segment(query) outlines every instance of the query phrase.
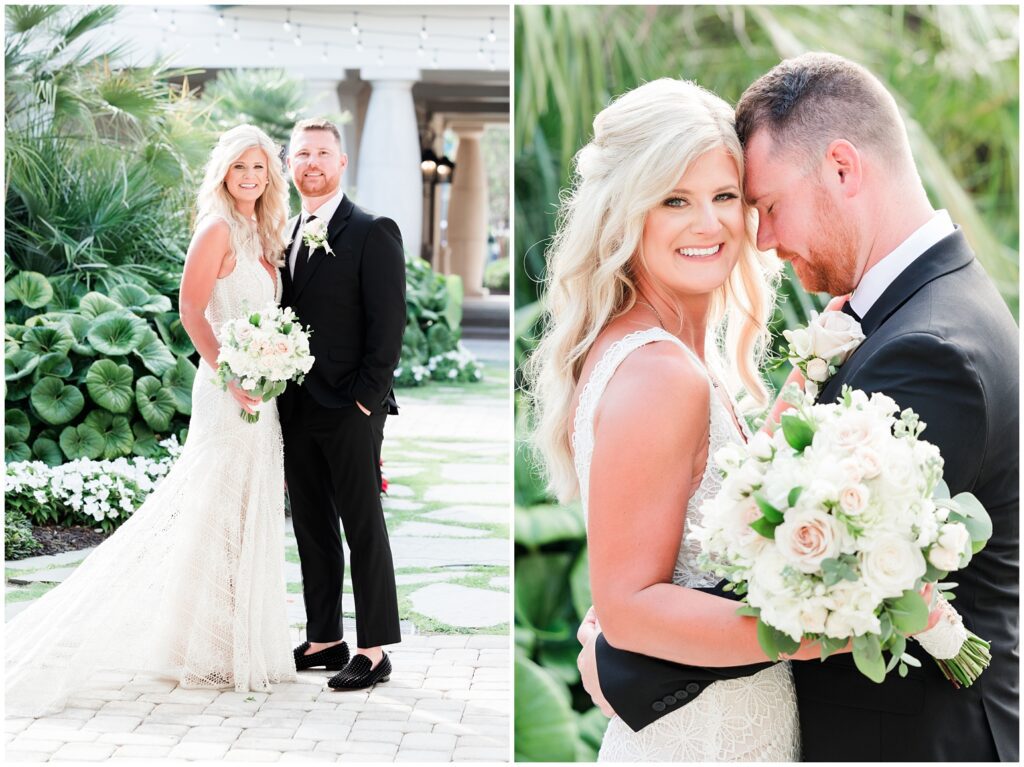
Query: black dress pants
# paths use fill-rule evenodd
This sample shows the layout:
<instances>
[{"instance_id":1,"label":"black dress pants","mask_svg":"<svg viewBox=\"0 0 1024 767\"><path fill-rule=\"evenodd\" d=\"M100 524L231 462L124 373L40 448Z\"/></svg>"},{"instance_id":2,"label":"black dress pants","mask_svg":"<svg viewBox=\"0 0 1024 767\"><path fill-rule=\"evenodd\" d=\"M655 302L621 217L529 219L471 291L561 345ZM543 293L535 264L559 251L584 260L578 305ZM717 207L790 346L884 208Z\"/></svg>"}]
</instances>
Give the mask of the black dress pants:
<instances>
[{"instance_id":1,"label":"black dress pants","mask_svg":"<svg viewBox=\"0 0 1024 767\"><path fill-rule=\"evenodd\" d=\"M367 416L355 405L335 409L321 406L301 387L293 395L289 417L282 423L286 477L302 572L304 601L307 617L307 641L330 642L342 638L342 595L345 563L339 517L350 552L352 580L355 603L358 646L367 648L401 641L393 561L380 499L380 458L386 412L382 409Z\"/></svg>"}]
</instances>

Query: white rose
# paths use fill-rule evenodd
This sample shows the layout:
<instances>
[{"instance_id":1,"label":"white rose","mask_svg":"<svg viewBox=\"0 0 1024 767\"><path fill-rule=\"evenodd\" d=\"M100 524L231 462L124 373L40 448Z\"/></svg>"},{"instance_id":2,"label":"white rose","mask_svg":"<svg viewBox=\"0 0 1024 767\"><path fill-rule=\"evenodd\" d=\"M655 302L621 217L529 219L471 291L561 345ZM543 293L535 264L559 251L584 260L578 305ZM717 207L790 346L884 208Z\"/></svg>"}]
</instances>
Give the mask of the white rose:
<instances>
[{"instance_id":1,"label":"white rose","mask_svg":"<svg viewBox=\"0 0 1024 767\"><path fill-rule=\"evenodd\" d=\"M825 628L825 635L834 638L845 638L862 635L866 633L879 633L881 628L874 611L878 604L878 599L863 582L841 581L830 588L824 601L830 611Z\"/></svg>"},{"instance_id":2,"label":"white rose","mask_svg":"<svg viewBox=\"0 0 1024 767\"><path fill-rule=\"evenodd\" d=\"M791 510L786 516L782 524L775 528L775 542L779 551L788 562L802 572L814 573L819 571L822 560L836 556L840 552L845 532L838 521L829 514L817 509Z\"/></svg>"},{"instance_id":3,"label":"white rose","mask_svg":"<svg viewBox=\"0 0 1024 767\"><path fill-rule=\"evenodd\" d=\"M759 459L765 461L770 460L774 453L774 448L771 436L764 432L760 431L753 436L748 444L748 450L750 454Z\"/></svg>"},{"instance_id":4,"label":"white rose","mask_svg":"<svg viewBox=\"0 0 1024 767\"><path fill-rule=\"evenodd\" d=\"M870 492L868 488L862 484L858 483L844 487L840 494L839 500L839 504L843 511L850 516L858 516L867 508L870 497Z\"/></svg>"},{"instance_id":5,"label":"white rose","mask_svg":"<svg viewBox=\"0 0 1024 767\"><path fill-rule=\"evenodd\" d=\"M825 600L820 597L813 597L800 602L799 615L801 626L803 633L823 633L825 630L826 622L828 615L828 610L824 602Z\"/></svg>"},{"instance_id":6,"label":"white rose","mask_svg":"<svg viewBox=\"0 0 1024 767\"><path fill-rule=\"evenodd\" d=\"M815 357L810 360L806 366L807 377L811 380L820 383L825 381L829 378L828 363L826 360L819 357Z\"/></svg>"},{"instance_id":7,"label":"white rose","mask_svg":"<svg viewBox=\"0 0 1024 767\"><path fill-rule=\"evenodd\" d=\"M739 468L731 478L735 478L736 483L741 492L747 492L752 490L763 482L763 475L760 468L761 464L753 460L746 460Z\"/></svg>"},{"instance_id":8,"label":"white rose","mask_svg":"<svg viewBox=\"0 0 1024 767\"><path fill-rule=\"evenodd\" d=\"M721 469L727 473L736 470L745 459L742 449L736 444L730 443L716 451L713 456L715 464Z\"/></svg>"},{"instance_id":9,"label":"white rose","mask_svg":"<svg viewBox=\"0 0 1024 767\"><path fill-rule=\"evenodd\" d=\"M801 328L790 330L784 330L783 334L786 339L793 348L797 355L803 358L810 355L812 348L812 340L811 335L806 328Z\"/></svg>"},{"instance_id":10,"label":"white rose","mask_svg":"<svg viewBox=\"0 0 1024 767\"><path fill-rule=\"evenodd\" d=\"M899 596L906 590L914 587L918 579L924 575L927 567L920 550L913 542L897 536L886 536L871 540L862 540L860 559L862 580L874 593L883 598Z\"/></svg>"},{"instance_id":11,"label":"white rose","mask_svg":"<svg viewBox=\"0 0 1024 767\"><path fill-rule=\"evenodd\" d=\"M857 448L854 455L859 464L864 478L869 479L876 478L881 471L881 463L877 452L871 448L866 446L862 446Z\"/></svg>"},{"instance_id":12,"label":"white rose","mask_svg":"<svg viewBox=\"0 0 1024 767\"><path fill-rule=\"evenodd\" d=\"M730 507L727 517L725 533L728 543L738 554L752 560L763 548L769 544L770 540L756 532L750 525L762 516L761 512L754 500L749 497Z\"/></svg>"},{"instance_id":13,"label":"white rose","mask_svg":"<svg viewBox=\"0 0 1024 767\"><path fill-rule=\"evenodd\" d=\"M968 531L962 523L946 523L940 528L937 541L928 554L928 560L936 567L947 572L957 570L960 566L961 557L965 551L970 538Z\"/></svg>"},{"instance_id":14,"label":"white rose","mask_svg":"<svg viewBox=\"0 0 1024 767\"><path fill-rule=\"evenodd\" d=\"M840 311L829 311L813 318L808 327L812 342L812 348L815 355L839 365L846 361L850 353L862 343L865 337L858 322L852 317Z\"/></svg>"}]
</instances>

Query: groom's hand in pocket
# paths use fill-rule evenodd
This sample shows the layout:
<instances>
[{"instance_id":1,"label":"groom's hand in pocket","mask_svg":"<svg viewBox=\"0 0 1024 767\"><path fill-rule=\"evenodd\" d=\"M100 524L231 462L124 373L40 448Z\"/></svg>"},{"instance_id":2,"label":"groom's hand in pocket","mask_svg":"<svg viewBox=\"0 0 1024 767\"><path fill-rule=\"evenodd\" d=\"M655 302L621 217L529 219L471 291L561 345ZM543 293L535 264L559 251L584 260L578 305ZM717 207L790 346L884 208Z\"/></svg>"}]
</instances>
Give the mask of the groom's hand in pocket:
<instances>
[{"instance_id":1,"label":"groom's hand in pocket","mask_svg":"<svg viewBox=\"0 0 1024 767\"><path fill-rule=\"evenodd\" d=\"M364 415L369 416L371 415L371 412L364 406L356 400L356 404L359 409Z\"/></svg>"},{"instance_id":2,"label":"groom's hand in pocket","mask_svg":"<svg viewBox=\"0 0 1024 767\"><path fill-rule=\"evenodd\" d=\"M603 695L600 686L596 658L596 641L601 629L592 606L585 616L577 632L577 637L583 647L577 658L577 664L581 674L582 684L594 703L606 717L614 716L615 712Z\"/></svg>"}]
</instances>

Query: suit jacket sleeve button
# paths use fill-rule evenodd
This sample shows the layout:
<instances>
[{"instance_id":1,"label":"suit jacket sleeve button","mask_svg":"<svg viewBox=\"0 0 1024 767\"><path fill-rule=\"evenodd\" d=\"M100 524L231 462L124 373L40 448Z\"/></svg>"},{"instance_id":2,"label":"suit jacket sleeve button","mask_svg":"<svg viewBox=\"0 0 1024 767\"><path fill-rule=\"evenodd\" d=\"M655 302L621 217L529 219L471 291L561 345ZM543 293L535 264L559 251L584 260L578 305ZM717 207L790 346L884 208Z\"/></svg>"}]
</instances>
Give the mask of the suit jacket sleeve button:
<instances>
[{"instance_id":1,"label":"suit jacket sleeve button","mask_svg":"<svg viewBox=\"0 0 1024 767\"><path fill-rule=\"evenodd\" d=\"M665 710L666 706L664 702L660 700L656 700L652 705L652 709L656 712L661 712Z\"/></svg>"},{"instance_id":2,"label":"suit jacket sleeve button","mask_svg":"<svg viewBox=\"0 0 1024 767\"><path fill-rule=\"evenodd\" d=\"M682 701L689 697L689 693L684 690L678 690L673 694L678 701Z\"/></svg>"},{"instance_id":3,"label":"suit jacket sleeve button","mask_svg":"<svg viewBox=\"0 0 1024 767\"><path fill-rule=\"evenodd\" d=\"M674 695L666 695L662 700L667 706L671 706L676 704L677 700Z\"/></svg>"},{"instance_id":4,"label":"suit jacket sleeve button","mask_svg":"<svg viewBox=\"0 0 1024 767\"><path fill-rule=\"evenodd\" d=\"M700 688L699 684L695 682L692 682L686 685L686 691L692 694L698 692Z\"/></svg>"}]
</instances>

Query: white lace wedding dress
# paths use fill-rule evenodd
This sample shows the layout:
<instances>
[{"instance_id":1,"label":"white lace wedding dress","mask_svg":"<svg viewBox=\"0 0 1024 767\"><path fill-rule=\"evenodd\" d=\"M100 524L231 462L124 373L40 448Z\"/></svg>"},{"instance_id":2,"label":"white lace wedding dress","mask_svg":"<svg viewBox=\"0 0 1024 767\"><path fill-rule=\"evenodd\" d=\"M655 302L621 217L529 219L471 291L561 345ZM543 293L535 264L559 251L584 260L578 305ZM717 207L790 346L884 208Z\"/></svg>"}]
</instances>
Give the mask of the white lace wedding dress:
<instances>
[{"instance_id":1,"label":"white lace wedding dress","mask_svg":"<svg viewBox=\"0 0 1024 767\"><path fill-rule=\"evenodd\" d=\"M275 402L265 404L256 425L243 421L237 402L213 382L214 371L202 361L192 389L192 412L187 439L179 460L138 510L64 581L6 624L6 713L35 716L62 708L71 696L88 697L88 689L103 685L104 672L150 674L175 680L184 688L232 688L237 691L268 690L271 684L296 678L286 611L284 574L284 486L281 432ZM215 333L224 321L279 300L279 289L260 261L255 240L238 255L232 273L216 282L206 313Z\"/></svg>"},{"instance_id":2,"label":"white lace wedding dress","mask_svg":"<svg viewBox=\"0 0 1024 767\"><path fill-rule=\"evenodd\" d=\"M599 761L633 762L792 761L799 759L799 725L792 676L788 663L779 663L752 676L712 683L690 703L670 712L636 733L618 717L610 719L599 753ZM704 368L698 357L679 340L661 328L652 328L631 333L610 346L596 365L580 397L574 422L573 449L585 514L587 507L591 459L594 447L594 416L599 400L616 369L631 352L651 342L672 341ZM701 502L719 491L722 479L711 457L725 443L742 441L732 415L708 378L711 393L709 458L699 487L690 498L686 510L686 530L698 518ZM711 587L720 580L714 574L701 571L696 564L700 546L694 541L681 542L672 582L685 587Z\"/></svg>"}]
</instances>

